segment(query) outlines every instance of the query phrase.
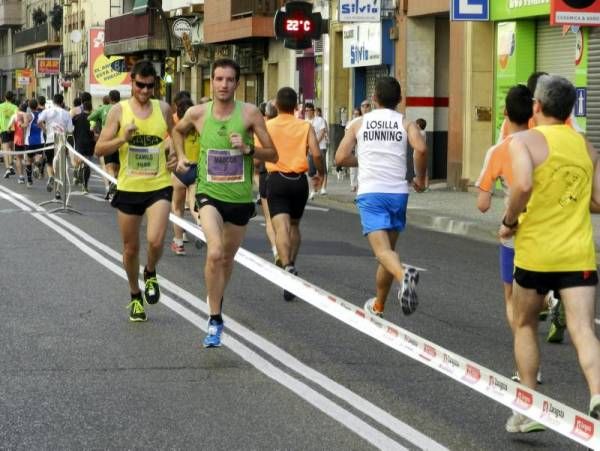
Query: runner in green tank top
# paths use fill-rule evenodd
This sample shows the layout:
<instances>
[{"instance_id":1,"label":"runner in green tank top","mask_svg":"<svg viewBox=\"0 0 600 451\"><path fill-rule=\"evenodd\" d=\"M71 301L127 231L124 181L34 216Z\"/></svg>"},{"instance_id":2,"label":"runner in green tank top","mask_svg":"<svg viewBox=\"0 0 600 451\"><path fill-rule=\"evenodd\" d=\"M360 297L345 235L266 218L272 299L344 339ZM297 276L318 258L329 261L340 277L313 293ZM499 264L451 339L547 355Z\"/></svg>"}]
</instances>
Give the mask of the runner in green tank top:
<instances>
[{"instance_id":1,"label":"runner in green tank top","mask_svg":"<svg viewBox=\"0 0 600 451\"><path fill-rule=\"evenodd\" d=\"M10 90L5 93L5 101L0 104L0 140L2 144L2 150L6 152L14 152L14 131L12 130L10 121L12 117L16 113L18 109L14 103L14 93ZM7 154L3 156L6 170L4 178L7 178L16 173L12 165L12 154Z\"/></svg>"},{"instance_id":2,"label":"runner in green tank top","mask_svg":"<svg viewBox=\"0 0 600 451\"><path fill-rule=\"evenodd\" d=\"M210 313L208 334L204 340L204 347L220 347L223 322L221 315L222 299L225 287L232 273L234 257L244 237L247 223L254 212L254 204L252 200L252 185L253 157L260 160L276 162L278 158L276 150L267 131L263 117L255 105L234 101L235 91L239 83L240 67L235 61L228 59L214 61L212 69L213 102L189 108L184 116L173 130L172 139L178 157L177 172L184 173L190 163L184 154L184 140L188 132L194 127L200 134L201 138L197 177L197 204L199 208L199 220L207 240L207 256L204 274ZM254 132L263 147L254 149L252 136Z\"/></svg>"},{"instance_id":3,"label":"runner in green tank top","mask_svg":"<svg viewBox=\"0 0 600 451\"><path fill-rule=\"evenodd\" d=\"M154 304L159 301L160 291L156 274L156 266L162 254L163 244L167 229L171 203L172 191L169 171L173 170L177 164L174 151L167 155L165 140L173 125L171 107L166 103L152 98L154 87L158 79L153 64L143 59L134 65L131 73L132 87L132 98L115 104L110 110L95 148L96 156L107 156L119 151L123 163L118 178L117 189L111 201L112 206L118 209L118 221L123 241L123 262L130 288L131 301L128 305L130 321L146 321L147 317L143 305L145 299L147 303ZM145 213L147 217L147 262L144 269L145 288L143 298L138 284L139 268L139 230Z\"/></svg>"}]
</instances>

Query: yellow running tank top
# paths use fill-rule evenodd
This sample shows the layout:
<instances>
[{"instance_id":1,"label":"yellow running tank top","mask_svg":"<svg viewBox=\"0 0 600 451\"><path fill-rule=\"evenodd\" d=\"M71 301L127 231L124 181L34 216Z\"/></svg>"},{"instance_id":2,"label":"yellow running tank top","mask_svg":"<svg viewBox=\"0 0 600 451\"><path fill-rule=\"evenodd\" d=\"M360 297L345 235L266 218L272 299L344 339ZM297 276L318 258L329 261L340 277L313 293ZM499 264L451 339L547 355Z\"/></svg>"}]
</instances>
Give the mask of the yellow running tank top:
<instances>
[{"instance_id":1,"label":"yellow running tank top","mask_svg":"<svg viewBox=\"0 0 600 451\"><path fill-rule=\"evenodd\" d=\"M123 144L119 149L120 168L117 180L117 189L121 191L138 192L147 192L161 189L171 185L171 177L166 168L166 159L164 139L167 135L167 125L162 113L159 100L151 99L152 112L148 118L140 119L134 115L128 99L120 102L122 112L118 136L124 136L125 126L134 122L137 127L137 131L130 142Z\"/></svg>"},{"instance_id":2,"label":"yellow running tank top","mask_svg":"<svg viewBox=\"0 0 600 451\"><path fill-rule=\"evenodd\" d=\"M590 213L593 167L584 138L567 125L537 126L535 129L544 135L549 151L547 159L533 171L533 191L525 211L520 216L515 241L515 265L520 268L538 272L558 272L596 270L595 251Z\"/></svg>"}]
</instances>

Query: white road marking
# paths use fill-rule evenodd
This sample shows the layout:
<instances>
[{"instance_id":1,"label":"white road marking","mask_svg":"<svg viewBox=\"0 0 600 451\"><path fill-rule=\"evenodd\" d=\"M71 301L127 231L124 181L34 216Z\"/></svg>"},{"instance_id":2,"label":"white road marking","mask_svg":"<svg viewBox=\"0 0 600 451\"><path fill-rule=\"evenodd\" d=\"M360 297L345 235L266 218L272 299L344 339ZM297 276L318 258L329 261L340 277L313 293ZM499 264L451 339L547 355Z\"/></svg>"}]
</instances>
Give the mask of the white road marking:
<instances>
[{"instance_id":1,"label":"white road marking","mask_svg":"<svg viewBox=\"0 0 600 451\"><path fill-rule=\"evenodd\" d=\"M299 361L276 346L224 315L228 329L232 331L258 346L275 359L335 395L378 422L412 443L427 450L445 450L446 448L353 392ZM291 390L304 400L342 424L365 440L381 449L408 449L363 421L351 413L292 376L284 372L232 337L225 334L222 342L239 356L250 363L267 376ZM62 218L40 214L46 211L24 197L0 186L4 190L19 198L38 212L31 215L77 246L82 251L120 277L127 280L123 269L87 245L92 244L117 261L121 261L120 254ZM160 301L167 307L179 314L202 330L206 332L206 321L168 296L163 294ZM205 302L189 293L161 276L161 286L179 296L193 306L208 314L208 307ZM29 210L24 205L0 192L0 196L25 210ZM59 226L63 226L81 237L83 241Z\"/></svg>"}]
</instances>

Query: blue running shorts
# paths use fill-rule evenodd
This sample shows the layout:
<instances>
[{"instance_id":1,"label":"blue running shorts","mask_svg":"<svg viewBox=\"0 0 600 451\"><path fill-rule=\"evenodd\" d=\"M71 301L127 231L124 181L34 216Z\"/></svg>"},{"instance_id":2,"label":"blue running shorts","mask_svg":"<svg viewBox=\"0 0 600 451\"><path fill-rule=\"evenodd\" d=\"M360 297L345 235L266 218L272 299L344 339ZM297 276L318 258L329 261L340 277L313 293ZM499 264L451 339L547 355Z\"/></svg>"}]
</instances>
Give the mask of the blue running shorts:
<instances>
[{"instance_id":1,"label":"blue running shorts","mask_svg":"<svg viewBox=\"0 0 600 451\"><path fill-rule=\"evenodd\" d=\"M374 231L385 230L391 230L400 231L404 230L406 223L406 211L408 199L408 193L399 194L383 193L368 193L359 195L356 200L356 204L359 210L363 232L365 236Z\"/></svg>"},{"instance_id":2,"label":"blue running shorts","mask_svg":"<svg viewBox=\"0 0 600 451\"><path fill-rule=\"evenodd\" d=\"M513 284L514 262L515 251L514 248L508 247L500 243L500 251L499 255L500 259L500 267L501 277L504 283L509 284Z\"/></svg>"}]
</instances>

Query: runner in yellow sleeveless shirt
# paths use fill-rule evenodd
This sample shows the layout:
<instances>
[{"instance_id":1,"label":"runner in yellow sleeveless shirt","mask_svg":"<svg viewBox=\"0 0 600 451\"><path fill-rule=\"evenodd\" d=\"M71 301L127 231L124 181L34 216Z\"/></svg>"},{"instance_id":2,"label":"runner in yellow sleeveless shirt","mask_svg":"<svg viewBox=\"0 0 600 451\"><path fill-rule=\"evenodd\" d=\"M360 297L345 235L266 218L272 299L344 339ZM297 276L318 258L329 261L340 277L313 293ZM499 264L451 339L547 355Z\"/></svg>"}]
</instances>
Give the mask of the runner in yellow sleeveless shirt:
<instances>
[{"instance_id":1,"label":"runner in yellow sleeveless shirt","mask_svg":"<svg viewBox=\"0 0 600 451\"><path fill-rule=\"evenodd\" d=\"M545 294L551 289L560 293L566 310L567 326L591 393L590 414L598 419L600 411L600 342L596 336L594 326L595 294L598 281L590 211L591 202L600 202L600 173L596 152L582 136L565 124L575 102L575 87L563 77L545 75L539 78L534 95L534 113L536 128L514 135L510 145L513 179L509 201L499 234L504 240L515 235L515 264L513 300L514 306L514 353L522 383L531 388L536 388L536 375L540 362L537 338L538 314L542 307ZM533 420L514 412L506 424L507 432L526 432L527 426Z\"/></svg>"},{"instance_id":2,"label":"runner in yellow sleeveless shirt","mask_svg":"<svg viewBox=\"0 0 600 451\"><path fill-rule=\"evenodd\" d=\"M123 243L123 262L130 288L131 301L128 305L130 321L146 321L147 317L143 306L144 298L149 305L159 302L160 291L156 275L156 266L162 254L163 244L167 228L172 192L170 171L175 168L177 161L174 153L168 156L164 140L172 128L172 113L168 104L151 98L158 77L151 61L143 60L136 63L131 71L132 97L112 106L95 148L96 156L106 156L118 151L121 164L117 180L117 189L111 203L118 211L118 221ZM139 267L139 231L144 213L147 217L147 261L144 271L145 290L143 299L138 283Z\"/></svg>"}]
</instances>

